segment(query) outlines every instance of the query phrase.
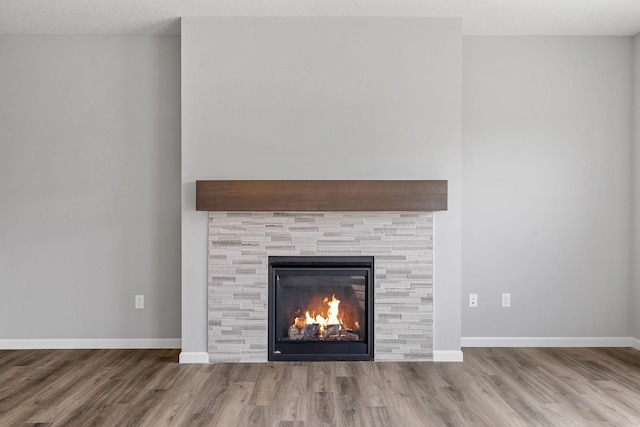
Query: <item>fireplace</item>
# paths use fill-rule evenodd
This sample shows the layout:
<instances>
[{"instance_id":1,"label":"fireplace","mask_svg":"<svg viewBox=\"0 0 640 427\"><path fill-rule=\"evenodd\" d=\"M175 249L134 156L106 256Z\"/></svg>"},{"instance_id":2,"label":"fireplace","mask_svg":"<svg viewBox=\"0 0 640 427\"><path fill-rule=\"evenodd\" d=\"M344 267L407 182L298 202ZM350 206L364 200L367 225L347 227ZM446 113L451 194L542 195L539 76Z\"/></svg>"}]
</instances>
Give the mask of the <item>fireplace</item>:
<instances>
[{"instance_id":1,"label":"fireplace","mask_svg":"<svg viewBox=\"0 0 640 427\"><path fill-rule=\"evenodd\" d=\"M197 181L196 186L196 209L209 211L207 326L207 347L210 362L262 362L268 360L333 360L420 361L433 360L433 211L447 210L447 181ZM339 299L337 317L345 327L335 325L335 321L307 328L306 310L314 320L318 314L329 318L327 311ZM306 288L322 289L314 300L302 284L295 284L295 269L303 270L297 276L310 284ZM331 269L330 281L320 280L319 268ZM295 295L295 304L288 300L282 295ZM355 275L358 281L343 283ZM345 273L350 269L360 270L353 274ZM375 257L375 288L374 281L373 257Z\"/></svg>"},{"instance_id":2,"label":"fireplace","mask_svg":"<svg viewBox=\"0 0 640 427\"><path fill-rule=\"evenodd\" d=\"M305 257L363 257L373 257L375 265L371 270L369 288L372 310L367 313L368 330L363 335L374 350L369 357L379 361L432 361L433 335L433 212L209 212L207 345L210 362L264 362L268 360L286 360L287 355L281 348L279 358L274 358L275 343L273 326L269 323L269 276L269 257L290 257L296 262ZM343 297L336 291L336 299L341 301L338 308L346 313L349 297ZM286 333L298 315L291 314L283 322L286 328L281 334ZM325 311L324 298L333 299L330 290L321 294L320 307ZM321 348L330 348L329 341L318 344ZM308 308L296 307L303 316ZM346 327L353 330L353 322ZM291 346L295 343L279 342Z\"/></svg>"},{"instance_id":3,"label":"fireplace","mask_svg":"<svg viewBox=\"0 0 640 427\"><path fill-rule=\"evenodd\" d=\"M269 256L268 264L268 361L332 360L373 360L373 274L374 262L373 257L362 256Z\"/></svg>"}]
</instances>

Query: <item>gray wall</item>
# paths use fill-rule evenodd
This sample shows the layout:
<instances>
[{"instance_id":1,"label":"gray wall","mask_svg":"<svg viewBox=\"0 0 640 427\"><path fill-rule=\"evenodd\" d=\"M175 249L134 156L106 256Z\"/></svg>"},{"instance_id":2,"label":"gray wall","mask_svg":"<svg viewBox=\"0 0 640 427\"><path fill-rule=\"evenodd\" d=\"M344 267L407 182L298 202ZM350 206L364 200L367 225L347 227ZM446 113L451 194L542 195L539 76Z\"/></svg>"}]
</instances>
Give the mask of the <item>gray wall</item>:
<instances>
[{"instance_id":1,"label":"gray wall","mask_svg":"<svg viewBox=\"0 0 640 427\"><path fill-rule=\"evenodd\" d=\"M465 37L463 45L463 297L463 337L563 337L629 336L629 307L631 211L631 59L631 39L610 37ZM479 308L467 308L466 295L471 292L479 293ZM512 308L500 308L501 292L512 293Z\"/></svg>"},{"instance_id":2,"label":"gray wall","mask_svg":"<svg viewBox=\"0 0 640 427\"><path fill-rule=\"evenodd\" d=\"M436 350L460 350L460 180L461 52L460 20L456 19L400 18L236 18L190 18L182 20L182 183L183 187L182 238L182 335L184 352L206 352L206 292L207 214L195 211L195 179L449 179L449 211L435 214L434 328Z\"/></svg>"},{"instance_id":3,"label":"gray wall","mask_svg":"<svg viewBox=\"0 0 640 427\"><path fill-rule=\"evenodd\" d=\"M634 155L633 208L633 234L632 267L632 298L630 298L631 328L631 333L635 338L640 339L640 232L640 34L634 38L634 63L633 72L634 102L633 115L634 127L634 140L633 151Z\"/></svg>"},{"instance_id":4,"label":"gray wall","mask_svg":"<svg viewBox=\"0 0 640 427\"><path fill-rule=\"evenodd\" d=\"M0 36L0 339L84 338L180 338L180 160L180 46L178 37L16 36ZM146 294L146 310L134 310L134 297L136 293Z\"/></svg>"},{"instance_id":5,"label":"gray wall","mask_svg":"<svg viewBox=\"0 0 640 427\"><path fill-rule=\"evenodd\" d=\"M0 36L0 338L180 338L180 39L176 37ZM640 336L640 268L638 264L640 225L631 234L631 122L631 41L624 38L470 37L464 38L463 185L464 195L463 336ZM459 130L460 103L459 24L454 20L428 20L430 55L420 55L420 68L436 60L443 66L428 70L424 88L431 100L415 114L432 118L415 127L406 125L417 116L398 103L417 91L408 83L391 92L398 62L384 60L400 39L378 41L383 50L361 49L362 56L348 60L382 67L374 76L349 74L348 65L322 68L323 73L308 74L309 81L290 79L294 70L304 70L311 56L302 52L299 62L264 74L267 59L289 51L266 50L246 64L253 86L247 87L240 75L232 86L213 85L222 96L239 94L251 101L226 111L211 133L200 133L190 120L207 121L196 108L212 106L210 95L198 93L199 81L188 82L187 101L196 113L185 118L189 154L183 188L187 248L184 261L192 270L184 276L183 327L187 349L206 350L206 214L193 211L193 180L211 178L443 178L452 180L452 212L435 214L436 230L445 230L450 239L436 238L440 285L436 282L436 349L455 349L459 338L460 290L455 270L459 239L460 145L455 135ZM187 71L202 79L195 54L210 47L230 57L243 40L214 42L198 29L187 47ZM635 165L640 165L640 40L635 37ZM342 96L389 97L389 110L369 111L361 105L346 105ZM367 149L369 163L332 161L331 152ZM287 154L273 169L257 162L270 156L269 145L254 142L264 140ZM343 60L338 35L325 41L326 57ZM324 46L305 29L299 33L301 45ZM466 309L466 293L480 293L480 308ZM512 292L513 308L499 309L499 293ZM147 309L133 310L133 294L145 293ZM640 174L635 174L635 219L640 211ZM309 152L319 161L301 167L297 160ZM343 145L339 131L366 143ZM396 153L417 148L420 155L396 157ZM321 120L303 120L297 110L302 110ZM636 249L630 261L628 248L633 234ZM376 91L381 78L389 78L387 85ZM345 88L329 83L356 81ZM416 135L426 131L430 136L419 142ZM400 70L417 80L414 70Z\"/></svg>"}]
</instances>

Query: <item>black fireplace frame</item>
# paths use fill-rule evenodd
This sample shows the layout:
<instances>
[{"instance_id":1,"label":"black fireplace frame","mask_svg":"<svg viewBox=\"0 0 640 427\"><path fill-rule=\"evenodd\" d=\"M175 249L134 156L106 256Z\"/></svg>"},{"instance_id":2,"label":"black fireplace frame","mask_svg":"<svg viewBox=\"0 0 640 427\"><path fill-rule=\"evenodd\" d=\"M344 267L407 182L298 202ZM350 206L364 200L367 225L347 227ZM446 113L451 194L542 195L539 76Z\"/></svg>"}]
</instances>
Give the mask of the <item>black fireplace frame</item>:
<instances>
[{"instance_id":1,"label":"black fireplace frame","mask_svg":"<svg viewBox=\"0 0 640 427\"><path fill-rule=\"evenodd\" d=\"M370 256L268 256L268 265L268 357L268 361L373 361L374 355L374 257ZM276 337L276 278L278 271L294 268L298 270L339 269L355 269L366 272L367 277L365 290L366 310L366 328L365 332L366 342L291 341L287 342L278 341Z\"/></svg>"}]
</instances>

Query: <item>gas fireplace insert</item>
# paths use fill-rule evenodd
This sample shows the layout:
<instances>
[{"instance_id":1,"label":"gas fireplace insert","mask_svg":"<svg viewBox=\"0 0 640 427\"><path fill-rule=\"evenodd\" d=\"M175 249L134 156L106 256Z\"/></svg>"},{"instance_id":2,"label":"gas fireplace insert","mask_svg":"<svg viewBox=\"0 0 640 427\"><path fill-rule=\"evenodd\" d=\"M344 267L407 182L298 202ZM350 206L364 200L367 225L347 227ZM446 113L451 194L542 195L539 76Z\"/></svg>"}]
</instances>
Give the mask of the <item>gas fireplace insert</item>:
<instances>
[{"instance_id":1,"label":"gas fireplace insert","mask_svg":"<svg viewBox=\"0 0 640 427\"><path fill-rule=\"evenodd\" d=\"M300 256L290 257L270 256L268 275L269 293L268 304L269 318L268 341L268 361L373 360L373 330L374 258L365 256Z\"/></svg>"}]
</instances>

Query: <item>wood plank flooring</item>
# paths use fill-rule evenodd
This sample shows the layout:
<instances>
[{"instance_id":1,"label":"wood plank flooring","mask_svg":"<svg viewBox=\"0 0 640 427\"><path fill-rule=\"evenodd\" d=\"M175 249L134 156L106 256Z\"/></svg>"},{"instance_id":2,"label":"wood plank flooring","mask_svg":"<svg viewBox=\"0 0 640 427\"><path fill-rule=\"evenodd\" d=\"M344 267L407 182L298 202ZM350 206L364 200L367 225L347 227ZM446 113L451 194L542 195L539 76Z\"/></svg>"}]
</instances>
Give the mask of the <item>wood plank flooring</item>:
<instances>
[{"instance_id":1,"label":"wood plank flooring","mask_svg":"<svg viewBox=\"0 0 640 427\"><path fill-rule=\"evenodd\" d=\"M464 348L464 363L321 362L240 364L178 365L178 350L40 350L0 351L0 426L26 425L87 426L270 426L287 427L332 426L640 426L640 351L624 348Z\"/></svg>"}]
</instances>

